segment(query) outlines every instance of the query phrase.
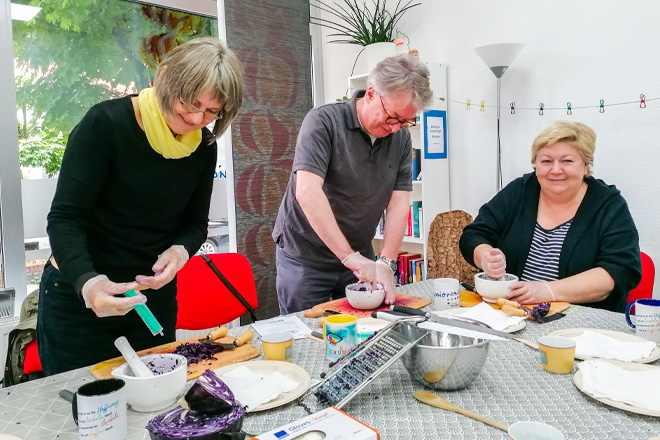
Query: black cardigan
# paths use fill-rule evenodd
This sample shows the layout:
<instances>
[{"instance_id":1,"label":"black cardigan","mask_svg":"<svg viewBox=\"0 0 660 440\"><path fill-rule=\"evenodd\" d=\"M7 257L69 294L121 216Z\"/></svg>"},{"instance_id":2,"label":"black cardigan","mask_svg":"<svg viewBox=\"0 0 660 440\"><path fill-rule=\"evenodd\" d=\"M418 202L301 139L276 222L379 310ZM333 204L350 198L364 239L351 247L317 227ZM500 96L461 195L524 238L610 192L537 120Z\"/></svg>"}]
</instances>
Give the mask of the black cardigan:
<instances>
[{"instance_id":1,"label":"black cardigan","mask_svg":"<svg viewBox=\"0 0 660 440\"><path fill-rule=\"evenodd\" d=\"M625 309L628 292L638 285L642 276L638 233L626 203L618 189L592 177L586 177L588 189L566 236L559 259L559 279L570 277L596 267L603 267L615 281L615 288L603 301L583 304L587 306L621 312ZM507 257L507 272L521 276L524 269L536 224L540 187L535 173L529 173L513 181L481 208L475 221L465 228L460 240L460 249L465 259L474 265L473 251L479 244L488 244L502 250Z\"/></svg>"}]
</instances>

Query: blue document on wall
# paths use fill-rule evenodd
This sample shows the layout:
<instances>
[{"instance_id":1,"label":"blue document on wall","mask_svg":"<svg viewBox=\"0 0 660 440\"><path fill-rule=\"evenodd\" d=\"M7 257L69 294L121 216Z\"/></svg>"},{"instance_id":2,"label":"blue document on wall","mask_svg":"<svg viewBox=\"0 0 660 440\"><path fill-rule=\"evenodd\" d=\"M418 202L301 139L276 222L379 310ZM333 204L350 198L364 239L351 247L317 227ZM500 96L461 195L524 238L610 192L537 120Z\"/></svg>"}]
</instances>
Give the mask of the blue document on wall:
<instances>
[{"instance_id":1,"label":"blue document on wall","mask_svg":"<svg viewBox=\"0 0 660 440\"><path fill-rule=\"evenodd\" d=\"M446 113L447 111L439 110L433 110L424 112L424 125L424 145L425 159L447 159Z\"/></svg>"}]
</instances>

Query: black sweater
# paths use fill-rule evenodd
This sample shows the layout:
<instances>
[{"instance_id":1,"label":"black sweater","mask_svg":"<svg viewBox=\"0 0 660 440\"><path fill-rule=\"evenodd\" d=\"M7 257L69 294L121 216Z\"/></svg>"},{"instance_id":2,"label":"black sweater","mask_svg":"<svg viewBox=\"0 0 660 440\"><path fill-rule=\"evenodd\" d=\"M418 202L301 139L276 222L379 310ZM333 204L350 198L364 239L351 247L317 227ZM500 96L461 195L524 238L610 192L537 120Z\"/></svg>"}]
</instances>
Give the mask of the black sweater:
<instances>
[{"instance_id":1,"label":"black sweater","mask_svg":"<svg viewBox=\"0 0 660 440\"><path fill-rule=\"evenodd\" d=\"M559 279L570 277L596 267L602 267L611 275L615 283L613 291L602 301L583 304L587 306L622 312L625 307L628 292L639 284L641 277L641 263L638 233L626 203L618 189L592 177L586 177L588 189L564 241L559 260ZM460 240L460 248L465 259L474 265L473 252L479 244L488 244L502 250L507 257L507 272L521 277L527 258L536 223L540 188L536 175L531 172L513 181L481 208L475 221L466 227Z\"/></svg>"},{"instance_id":2,"label":"black sweater","mask_svg":"<svg viewBox=\"0 0 660 440\"><path fill-rule=\"evenodd\" d=\"M156 262L158 255L174 244L183 245L190 255L194 254L206 238L210 200L217 150L215 142L209 145L210 131L203 129L203 142L192 155L179 159L166 159L151 148L144 133L137 123L130 96L100 103L92 107L72 132L67 143L56 191L48 218L47 228L53 255L61 271L78 292L86 281L99 274L105 274L114 282L134 281L136 275L153 275L152 265Z\"/></svg>"}]
</instances>

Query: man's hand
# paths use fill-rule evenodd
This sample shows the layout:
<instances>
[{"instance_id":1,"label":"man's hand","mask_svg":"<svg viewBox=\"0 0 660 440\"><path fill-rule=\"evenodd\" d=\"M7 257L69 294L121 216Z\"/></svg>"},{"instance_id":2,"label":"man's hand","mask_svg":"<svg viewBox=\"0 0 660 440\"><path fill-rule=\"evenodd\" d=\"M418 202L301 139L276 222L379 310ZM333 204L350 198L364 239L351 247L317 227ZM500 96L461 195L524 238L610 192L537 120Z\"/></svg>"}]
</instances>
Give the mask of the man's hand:
<instances>
[{"instance_id":1,"label":"man's hand","mask_svg":"<svg viewBox=\"0 0 660 440\"><path fill-rule=\"evenodd\" d=\"M188 254L184 247L179 245L174 245L162 253L152 268L155 274L154 276L150 276L140 275L136 276L136 280L139 284L147 287L151 289L158 289L172 281L177 272L184 266L188 259Z\"/></svg>"},{"instance_id":2,"label":"man's hand","mask_svg":"<svg viewBox=\"0 0 660 440\"><path fill-rule=\"evenodd\" d=\"M103 275L99 275L85 282L82 289L82 294L86 307L92 309L98 317L119 316L125 315L133 309L135 305L146 303L146 296L139 294L135 297L125 298L114 297L116 295L123 294L132 289L137 289L137 283L133 282L125 283L115 283L109 280L107 276Z\"/></svg>"},{"instance_id":3,"label":"man's hand","mask_svg":"<svg viewBox=\"0 0 660 440\"><path fill-rule=\"evenodd\" d=\"M384 288L385 294L384 302L389 305L394 304L395 298L395 294L394 290L395 284L394 277L394 273L388 264L379 260L376 263L376 278L372 284L372 289L378 289L377 284L381 284Z\"/></svg>"},{"instance_id":4,"label":"man's hand","mask_svg":"<svg viewBox=\"0 0 660 440\"><path fill-rule=\"evenodd\" d=\"M376 270L377 272L376 262L363 256L357 252L350 255L343 260L344 266L351 270L358 279L359 281L371 283L376 281Z\"/></svg>"}]
</instances>

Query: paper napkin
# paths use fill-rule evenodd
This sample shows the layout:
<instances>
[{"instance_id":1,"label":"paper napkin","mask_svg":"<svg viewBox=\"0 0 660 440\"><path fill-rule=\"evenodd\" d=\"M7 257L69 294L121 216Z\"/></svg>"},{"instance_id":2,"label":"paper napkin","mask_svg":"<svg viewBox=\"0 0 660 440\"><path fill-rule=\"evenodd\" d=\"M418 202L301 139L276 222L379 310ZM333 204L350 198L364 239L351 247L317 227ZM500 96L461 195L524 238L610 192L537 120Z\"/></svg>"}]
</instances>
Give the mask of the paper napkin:
<instances>
[{"instance_id":1,"label":"paper napkin","mask_svg":"<svg viewBox=\"0 0 660 440\"><path fill-rule=\"evenodd\" d=\"M629 341L622 341L598 332L590 331L586 331L578 336L571 337L576 343L576 351L575 353L577 357L598 357L608 359L620 360L626 362L633 362L648 357L656 346L655 342L647 341L641 342Z\"/></svg>"},{"instance_id":2,"label":"paper napkin","mask_svg":"<svg viewBox=\"0 0 660 440\"><path fill-rule=\"evenodd\" d=\"M579 363L578 367L582 374L583 391L596 398L606 398L649 410L660 411L660 367L647 370L633 371L626 370L610 362L602 360L588 360Z\"/></svg>"},{"instance_id":3,"label":"paper napkin","mask_svg":"<svg viewBox=\"0 0 660 440\"><path fill-rule=\"evenodd\" d=\"M247 367L243 366L224 374L220 377L230 389L233 393L236 399L250 410L254 410L258 406L271 401L277 398L282 393L291 391L296 388L299 384L298 382L290 379L276 371L271 373L256 373L252 371Z\"/></svg>"},{"instance_id":4,"label":"paper napkin","mask_svg":"<svg viewBox=\"0 0 660 440\"><path fill-rule=\"evenodd\" d=\"M483 302L482 302L475 306L467 309L468 310L459 316L470 318L484 323L496 330L503 330L510 326L516 325L525 320L525 317L512 316L508 315L501 311L495 309L489 305ZM445 311L441 312L433 312L435 313L447 315L452 315L451 311Z\"/></svg>"}]
</instances>

